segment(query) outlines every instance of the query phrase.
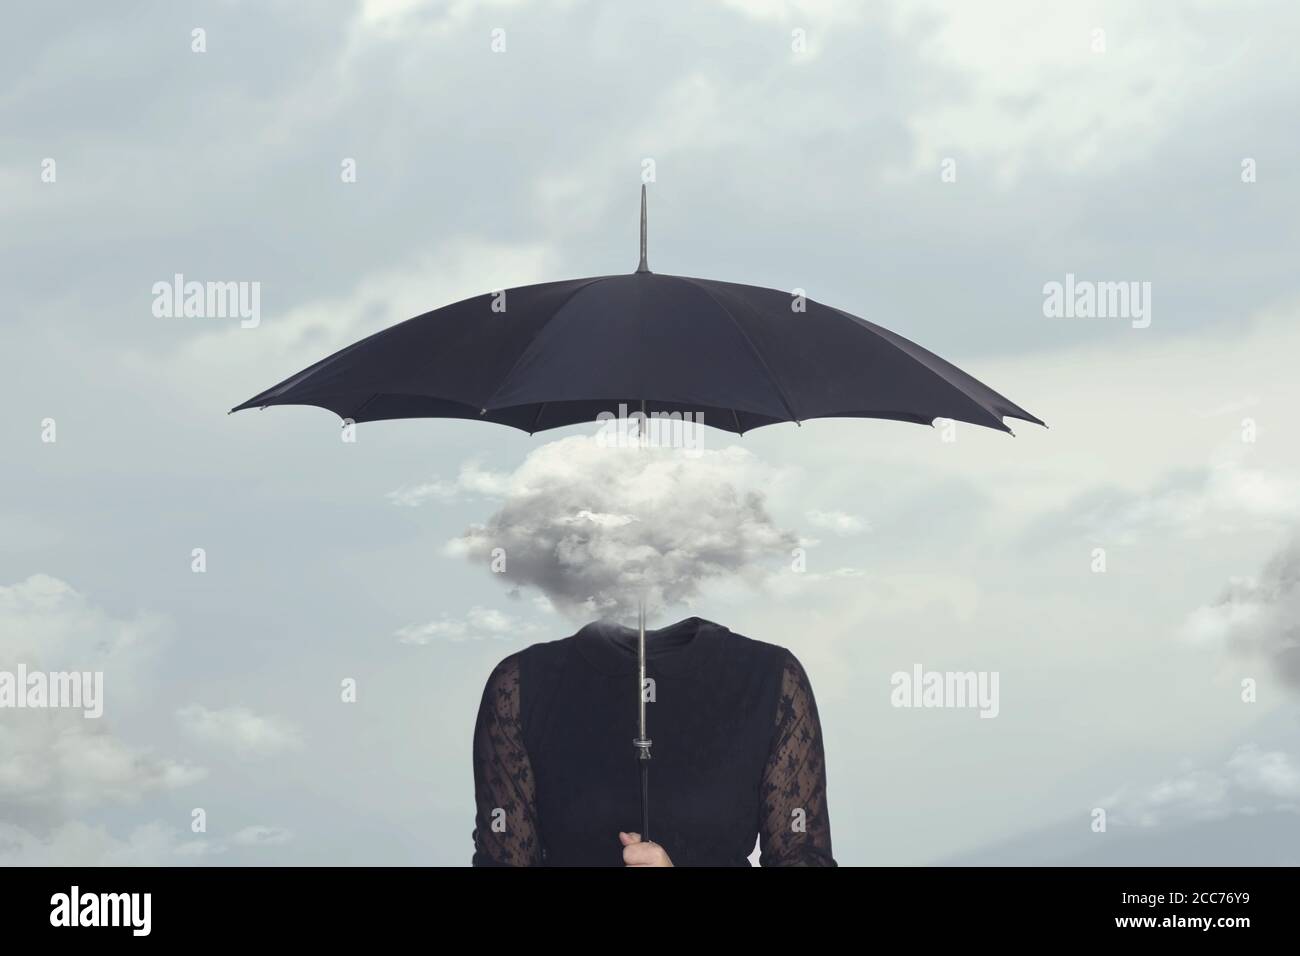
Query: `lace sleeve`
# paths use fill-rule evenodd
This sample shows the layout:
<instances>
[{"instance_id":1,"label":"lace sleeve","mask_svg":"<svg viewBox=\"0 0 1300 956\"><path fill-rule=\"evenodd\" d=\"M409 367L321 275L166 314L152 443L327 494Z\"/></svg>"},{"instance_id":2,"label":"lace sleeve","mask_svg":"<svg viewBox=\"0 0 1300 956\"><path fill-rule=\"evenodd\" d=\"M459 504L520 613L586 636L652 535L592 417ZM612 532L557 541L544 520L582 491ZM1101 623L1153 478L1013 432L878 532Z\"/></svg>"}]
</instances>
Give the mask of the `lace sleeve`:
<instances>
[{"instance_id":1,"label":"lace sleeve","mask_svg":"<svg viewBox=\"0 0 1300 956\"><path fill-rule=\"evenodd\" d=\"M541 864L542 856L536 810L535 782L520 723L520 670L517 658L512 657L500 662L487 681L478 713L473 740L473 766L475 783L476 817L473 835L475 850L472 861L474 866L532 866Z\"/></svg>"},{"instance_id":2,"label":"lace sleeve","mask_svg":"<svg viewBox=\"0 0 1300 956\"><path fill-rule=\"evenodd\" d=\"M806 673L794 654L787 653L775 720L775 731L762 785L762 815L760 833L760 866L837 866L832 854L826 791L826 772L821 728L814 695Z\"/></svg>"}]
</instances>

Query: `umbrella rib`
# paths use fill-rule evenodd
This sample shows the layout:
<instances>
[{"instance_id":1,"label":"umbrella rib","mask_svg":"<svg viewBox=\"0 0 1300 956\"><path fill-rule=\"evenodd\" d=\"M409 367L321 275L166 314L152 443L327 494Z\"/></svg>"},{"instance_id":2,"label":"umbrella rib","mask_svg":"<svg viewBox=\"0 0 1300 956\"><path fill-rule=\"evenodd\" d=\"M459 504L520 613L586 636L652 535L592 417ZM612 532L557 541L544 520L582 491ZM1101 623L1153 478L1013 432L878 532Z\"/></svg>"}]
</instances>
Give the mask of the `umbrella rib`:
<instances>
[{"instance_id":1,"label":"umbrella rib","mask_svg":"<svg viewBox=\"0 0 1300 956\"><path fill-rule=\"evenodd\" d=\"M381 393L378 392L374 393L357 407L351 416L346 416L356 422L360 413L376 399Z\"/></svg>"},{"instance_id":2,"label":"umbrella rib","mask_svg":"<svg viewBox=\"0 0 1300 956\"><path fill-rule=\"evenodd\" d=\"M932 368L924 361L893 341L887 336L875 331L874 323L868 323L838 308L825 306L842 317L854 322L870 325L877 339L888 345L897 352L937 377L964 397L991 418L999 429L1015 435L1002 420L1002 416L993 408L972 394L964 387L939 370ZM953 366L956 371L967 374ZM910 343L919 348L924 348L914 343ZM945 360L939 359L949 365Z\"/></svg>"},{"instance_id":3,"label":"umbrella rib","mask_svg":"<svg viewBox=\"0 0 1300 956\"><path fill-rule=\"evenodd\" d=\"M591 285L609 277L605 276L598 276L587 280L570 294L539 326L533 333L506 374L502 378L493 392L483 404L482 411L486 412L488 408L515 371L536 340L549 324L572 302L575 297Z\"/></svg>"},{"instance_id":4,"label":"umbrella rib","mask_svg":"<svg viewBox=\"0 0 1300 956\"><path fill-rule=\"evenodd\" d=\"M530 436L536 432L537 426L548 403L543 401L539 406L529 431Z\"/></svg>"},{"instance_id":5,"label":"umbrella rib","mask_svg":"<svg viewBox=\"0 0 1300 956\"><path fill-rule=\"evenodd\" d=\"M726 314L753 354L766 374L792 421L799 423L800 419L793 409L779 381L760 352L731 311L713 295L711 291L703 284L690 277L673 277L686 282L699 289L706 295Z\"/></svg>"}]
</instances>

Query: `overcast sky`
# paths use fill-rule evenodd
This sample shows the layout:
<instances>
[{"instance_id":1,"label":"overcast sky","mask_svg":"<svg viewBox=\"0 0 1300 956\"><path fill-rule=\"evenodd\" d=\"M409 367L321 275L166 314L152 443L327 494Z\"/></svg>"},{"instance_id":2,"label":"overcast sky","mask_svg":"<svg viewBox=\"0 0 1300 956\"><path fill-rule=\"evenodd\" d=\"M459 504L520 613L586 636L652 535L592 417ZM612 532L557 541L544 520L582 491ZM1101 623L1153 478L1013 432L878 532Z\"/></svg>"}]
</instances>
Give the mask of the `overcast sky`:
<instances>
[{"instance_id":1,"label":"overcast sky","mask_svg":"<svg viewBox=\"0 0 1300 956\"><path fill-rule=\"evenodd\" d=\"M55 711L0 711L0 862L468 863L474 814L469 741L483 680L502 656L580 625L531 586L512 593L453 542L515 505L519 475L547 474L550 442L590 435L590 427L529 436L468 421L365 423L351 444L320 408L225 411L336 348L411 315L494 288L636 268L638 189L648 167L652 268L806 292L940 352L1050 424L1015 434L838 419L705 437L712 461L763 491L763 534L808 545L807 571L771 566L714 576L676 595L657 623L695 614L794 651L812 676L825 732L834 851L841 864L964 862L1296 862L1300 781L1295 612L1300 609L1297 247L1300 220L1294 6L1277 3L609 3L374 0L360 3L51 3L11 8L0 36L0 390L0 666L104 671L106 702L99 721ZM999 715L891 707L891 675L914 667L999 674ZM179 273L192 280L260 283L260 321L155 315L153 286ZM1046 316L1044 285L1083 281L1149 283L1148 320Z\"/></svg>"}]
</instances>

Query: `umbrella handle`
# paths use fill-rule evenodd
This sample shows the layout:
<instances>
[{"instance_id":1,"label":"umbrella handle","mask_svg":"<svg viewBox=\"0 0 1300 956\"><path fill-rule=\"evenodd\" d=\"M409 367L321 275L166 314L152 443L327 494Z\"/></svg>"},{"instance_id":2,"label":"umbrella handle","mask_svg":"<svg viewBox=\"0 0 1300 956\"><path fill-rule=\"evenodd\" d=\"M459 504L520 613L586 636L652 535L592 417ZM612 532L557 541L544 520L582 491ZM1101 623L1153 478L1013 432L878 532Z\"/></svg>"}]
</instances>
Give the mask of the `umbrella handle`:
<instances>
[{"instance_id":1,"label":"umbrella handle","mask_svg":"<svg viewBox=\"0 0 1300 956\"><path fill-rule=\"evenodd\" d=\"M639 761L640 771L641 811L641 835L643 842L650 842L648 799L648 751L642 751L646 756Z\"/></svg>"}]
</instances>

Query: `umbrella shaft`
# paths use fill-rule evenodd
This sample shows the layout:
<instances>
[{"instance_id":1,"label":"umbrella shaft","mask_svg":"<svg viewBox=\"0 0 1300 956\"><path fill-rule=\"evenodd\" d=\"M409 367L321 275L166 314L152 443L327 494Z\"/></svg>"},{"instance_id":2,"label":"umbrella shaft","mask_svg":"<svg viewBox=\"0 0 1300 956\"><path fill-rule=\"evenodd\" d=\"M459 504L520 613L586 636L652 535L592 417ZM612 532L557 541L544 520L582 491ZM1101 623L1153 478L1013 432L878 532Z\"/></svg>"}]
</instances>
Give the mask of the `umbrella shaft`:
<instances>
[{"instance_id":1,"label":"umbrella shaft","mask_svg":"<svg viewBox=\"0 0 1300 956\"><path fill-rule=\"evenodd\" d=\"M639 764L641 809L641 837L646 843L650 841L648 802L648 766L651 755L651 741L647 734L646 703L646 622L645 595L643 590L638 603L638 683L637 687L638 707L638 735L634 742ZM644 444L646 436L646 402L642 399L638 438L640 444ZM643 266L644 262L644 247L643 243Z\"/></svg>"},{"instance_id":2,"label":"umbrella shaft","mask_svg":"<svg viewBox=\"0 0 1300 956\"><path fill-rule=\"evenodd\" d=\"M648 800L648 769L650 757L650 740L647 735L646 706L646 658L645 635L645 604L643 596L639 603L638 665L638 738L635 744L637 750L640 777L641 815L641 835L643 841L650 842Z\"/></svg>"},{"instance_id":3,"label":"umbrella shaft","mask_svg":"<svg viewBox=\"0 0 1300 956\"><path fill-rule=\"evenodd\" d=\"M647 736L646 705L645 693L646 675L645 613L644 598L640 600L639 613L638 658L638 723L639 739L645 740Z\"/></svg>"},{"instance_id":4,"label":"umbrella shaft","mask_svg":"<svg viewBox=\"0 0 1300 956\"><path fill-rule=\"evenodd\" d=\"M646 706L646 617L644 589L639 599L638 624L638 746L642 748L641 756L642 760L649 759L649 741L647 735ZM646 436L646 402L643 397L640 404L641 418L639 422L639 444L644 444ZM644 236L644 211L643 213L643 238ZM644 209L644 188L643 190L643 211Z\"/></svg>"}]
</instances>

